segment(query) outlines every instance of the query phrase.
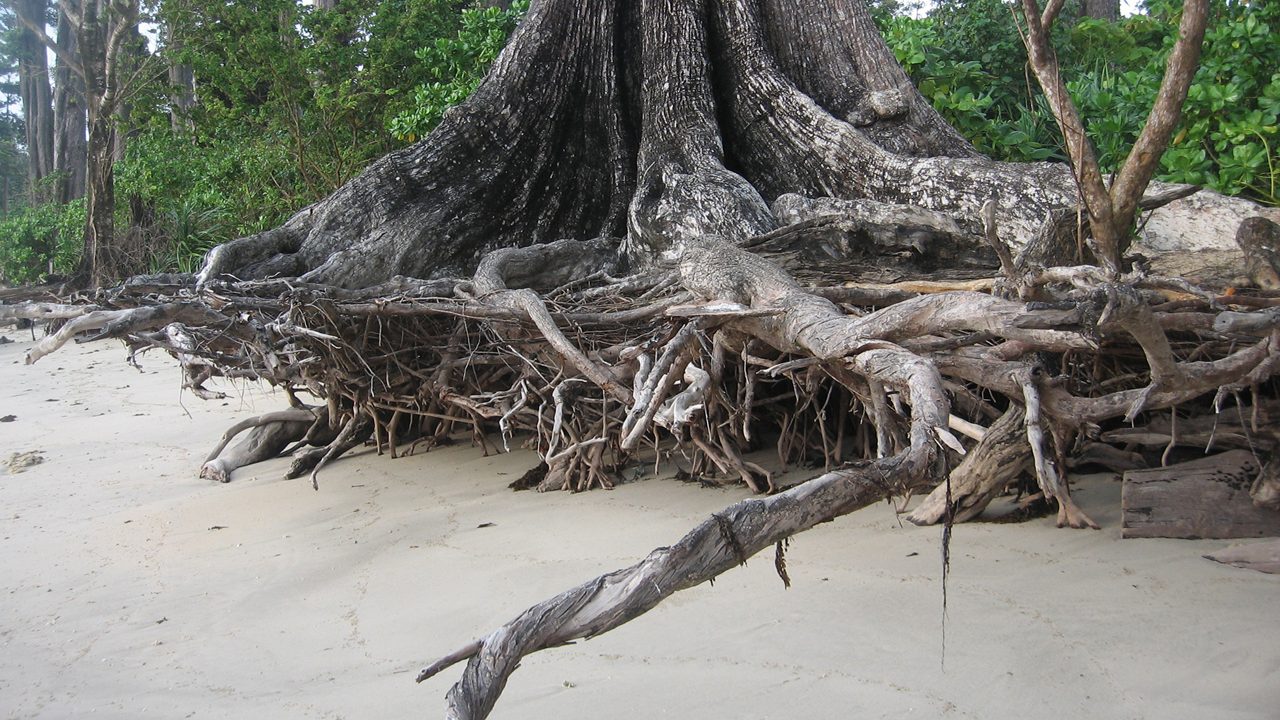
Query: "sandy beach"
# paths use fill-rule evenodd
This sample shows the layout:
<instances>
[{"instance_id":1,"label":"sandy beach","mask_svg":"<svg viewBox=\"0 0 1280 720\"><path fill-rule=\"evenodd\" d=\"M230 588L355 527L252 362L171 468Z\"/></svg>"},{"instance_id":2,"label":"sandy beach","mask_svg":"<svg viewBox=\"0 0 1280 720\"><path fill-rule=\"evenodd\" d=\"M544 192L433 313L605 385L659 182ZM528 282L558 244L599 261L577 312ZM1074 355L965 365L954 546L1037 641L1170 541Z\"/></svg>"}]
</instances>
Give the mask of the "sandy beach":
<instances>
[{"instance_id":1,"label":"sandy beach","mask_svg":"<svg viewBox=\"0 0 1280 720\"><path fill-rule=\"evenodd\" d=\"M283 459L240 470L226 486L197 479L197 466L225 428L244 416L285 407L284 398L255 385L224 385L231 399L209 403L180 392L177 365L159 354L144 355L142 372L126 364L124 349L115 342L69 347L31 367L21 364L31 334L10 329L0 351L0 418L0 460L36 450L43 461L16 472L0 470L0 718L397 718L442 716L445 694L460 667L415 686L416 670L551 595L674 541L706 515L748 495L744 489L707 489L662 478L641 479L608 492L537 494L506 489L534 460L523 452L486 457L466 444L393 460L362 449L324 470L317 493L303 480L282 480ZM793 587L785 590L767 556L675 597L627 626L591 641L534 655L513 675L494 718L1038 718L1246 720L1280 718L1280 577L1221 565L1201 558L1229 541L1120 540L1119 480L1100 475L1081 483L1076 498L1103 531L1058 530L1049 517L1017 525L969 524L955 529L944 648L939 530L900 523L891 505L878 505L794 538L788 558Z\"/></svg>"}]
</instances>

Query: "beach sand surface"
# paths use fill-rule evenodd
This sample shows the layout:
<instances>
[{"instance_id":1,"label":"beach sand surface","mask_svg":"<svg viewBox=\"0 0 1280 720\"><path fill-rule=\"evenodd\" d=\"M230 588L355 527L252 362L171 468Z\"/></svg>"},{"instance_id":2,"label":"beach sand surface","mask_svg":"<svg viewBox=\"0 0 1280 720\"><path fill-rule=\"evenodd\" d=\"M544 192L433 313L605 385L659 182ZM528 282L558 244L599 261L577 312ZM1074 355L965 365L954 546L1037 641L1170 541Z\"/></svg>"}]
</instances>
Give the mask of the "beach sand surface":
<instances>
[{"instance_id":1,"label":"beach sand surface","mask_svg":"<svg viewBox=\"0 0 1280 720\"><path fill-rule=\"evenodd\" d=\"M749 495L740 488L708 489L663 478L644 478L607 492L537 494L506 489L535 459L525 451L487 457L464 444L396 460L359 450L322 471L318 493L304 480L282 480L285 459L239 470L226 486L197 479L198 466L224 429L240 418L285 407L284 397L256 385L227 385L229 400L206 402L180 392L177 365L157 352L143 357L141 371L129 366L118 342L72 346L30 367L21 364L30 333L10 330L11 344L0 345L0 418L0 460L37 450L43 461L0 477L0 718L441 718L445 695L461 665L416 686L418 668L488 632L534 603L671 543L707 515ZM955 527L944 634L939 530L900 523L891 505L879 504L793 538L788 558L793 587L785 590L767 553L705 585L681 593L626 626L587 642L534 654L515 672L492 718L882 718L1251 720L1280 718L1280 578L1203 560L1229 541L1120 540L1118 479L1096 475L1079 484L1077 499L1103 531L1059 530L1048 517L1021 524L972 524Z\"/></svg>"}]
</instances>

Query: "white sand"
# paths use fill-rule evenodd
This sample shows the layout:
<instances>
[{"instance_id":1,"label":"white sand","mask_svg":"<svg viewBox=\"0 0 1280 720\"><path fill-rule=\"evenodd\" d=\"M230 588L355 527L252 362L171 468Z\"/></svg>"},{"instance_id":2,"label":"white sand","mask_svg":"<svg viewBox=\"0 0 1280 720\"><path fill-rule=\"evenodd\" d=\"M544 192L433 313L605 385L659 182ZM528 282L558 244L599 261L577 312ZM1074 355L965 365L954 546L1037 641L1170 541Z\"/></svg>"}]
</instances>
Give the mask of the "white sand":
<instances>
[{"instance_id":1,"label":"white sand","mask_svg":"<svg viewBox=\"0 0 1280 720\"><path fill-rule=\"evenodd\" d=\"M19 343L0 345L0 414L18 418L0 425L0 457L40 449L45 462L0 479L0 716L16 718L438 718L457 667L417 687L415 670L541 600L592 576L629 564L745 494L653 479L582 495L513 493L505 486L532 463L522 454L486 458L464 446L396 460L362 452L322 472L320 490L281 478L284 460L239 471L228 486L198 480L195 469L223 429L240 417L285 405L254 386L224 404L180 396L174 364L155 354L136 372L115 342L68 348L31 368L21 364L25 332L9 332ZM629 625L586 643L536 654L513 676L493 718L1134 718L1206 720L1280 717L1280 579L1201 559L1229 542L1119 540L1118 483L1104 479L1083 485L1078 500L1106 528L1100 532L1057 530L1047 518L1020 525L968 525L955 529L945 658L941 667L939 530L900 526L889 506L877 506L795 538L789 558L794 587L784 591L768 556L676 597Z\"/></svg>"}]
</instances>

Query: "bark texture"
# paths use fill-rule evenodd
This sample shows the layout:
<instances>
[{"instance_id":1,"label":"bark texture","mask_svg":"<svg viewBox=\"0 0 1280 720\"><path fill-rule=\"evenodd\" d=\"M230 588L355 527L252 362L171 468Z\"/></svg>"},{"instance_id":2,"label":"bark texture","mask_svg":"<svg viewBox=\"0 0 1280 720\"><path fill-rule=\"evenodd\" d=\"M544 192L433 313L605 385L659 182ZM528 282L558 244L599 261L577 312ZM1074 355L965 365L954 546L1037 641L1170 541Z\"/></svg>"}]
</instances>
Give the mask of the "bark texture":
<instances>
[{"instance_id":1,"label":"bark texture","mask_svg":"<svg viewBox=\"0 0 1280 720\"><path fill-rule=\"evenodd\" d=\"M547 0L535 3L491 73L471 99L450 112L429 139L385 157L328 199L301 211L280 228L227 244L211 254L201 279L289 276L352 288L371 286L398 275L432 278L468 273L488 250L562 239L625 235L627 256L642 265L686 237L715 235L739 241L780 225L767 203L786 193L906 204L973 217L989 196L998 195L999 233L1016 245L1034 232L1047 209L1075 202L1070 177L1060 167L1003 165L981 157L915 92L859 3L800 3L793 0L654 0L633 4L607 0Z\"/></svg>"},{"instance_id":2,"label":"bark texture","mask_svg":"<svg viewBox=\"0 0 1280 720\"><path fill-rule=\"evenodd\" d=\"M60 4L58 11L56 42L61 51L56 54L55 71L54 118L55 126L54 151L54 168L63 175L59 185L59 202L67 202L84 197L86 192L87 148L86 130L87 126L86 105L83 79L72 66L79 61L78 40L70 18ZM79 6L72 4L73 10Z\"/></svg>"}]
</instances>

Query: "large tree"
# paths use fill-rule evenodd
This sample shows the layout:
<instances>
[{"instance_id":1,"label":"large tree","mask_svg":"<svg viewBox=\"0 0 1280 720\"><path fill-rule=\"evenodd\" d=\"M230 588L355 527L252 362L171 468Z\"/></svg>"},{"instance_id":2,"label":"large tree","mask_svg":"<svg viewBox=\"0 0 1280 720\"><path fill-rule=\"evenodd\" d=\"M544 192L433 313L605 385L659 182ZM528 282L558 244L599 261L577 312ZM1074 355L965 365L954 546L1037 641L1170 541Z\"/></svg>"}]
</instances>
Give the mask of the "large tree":
<instances>
[{"instance_id":1,"label":"large tree","mask_svg":"<svg viewBox=\"0 0 1280 720\"><path fill-rule=\"evenodd\" d=\"M974 217L985 199L998 194L1001 233L1012 239L1030 236L1049 208L1074 202L1070 178L1054 167L1008 166L981 158L915 91L860 3L744 2L648 2L636 5L601 1L553 0L535 5L492 71L471 99L449 113L431 138L385 157L331 197L304 210L278 229L231 243L215 253L204 276L264 277L281 274L348 287L370 286L398 274L427 278L468 271L490 249L560 239L626 235L629 256L642 263L658 251L692 237L747 238L782 225L769 203L784 195L865 199L917 205Z\"/></svg>"},{"instance_id":2,"label":"large tree","mask_svg":"<svg viewBox=\"0 0 1280 720\"><path fill-rule=\"evenodd\" d=\"M26 142L28 161L28 187L34 191L40 181L54 169L54 118L49 70L45 47L38 36L24 24L45 22L48 6L47 0L21 0L13 4L12 9L18 20L25 25L18 30L18 66L23 114L26 130Z\"/></svg>"}]
</instances>

